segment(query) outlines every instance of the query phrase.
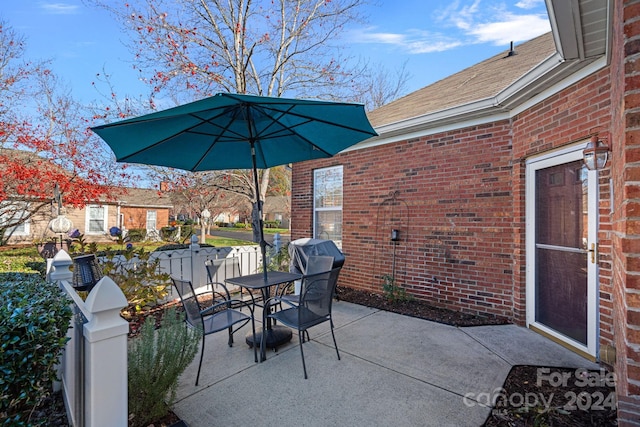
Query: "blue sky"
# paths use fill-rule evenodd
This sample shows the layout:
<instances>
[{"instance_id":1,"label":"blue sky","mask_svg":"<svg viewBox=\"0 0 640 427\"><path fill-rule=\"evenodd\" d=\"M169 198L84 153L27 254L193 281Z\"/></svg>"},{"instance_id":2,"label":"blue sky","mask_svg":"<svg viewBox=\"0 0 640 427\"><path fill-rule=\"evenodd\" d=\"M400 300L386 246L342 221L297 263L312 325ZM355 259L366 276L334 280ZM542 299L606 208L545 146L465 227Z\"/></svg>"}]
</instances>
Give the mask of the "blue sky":
<instances>
[{"instance_id":1,"label":"blue sky","mask_svg":"<svg viewBox=\"0 0 640 427\"><path fill-rule=\"evenodd\" d=\"M379 0L377 6L368 6L369 23L365 25L356 24L344 35L352 55L375 64L383 64L393 71L405 62L411 77L407 90L413 91L430 84L509 48L510 42L520 43L550 30L544 0ZM86 102L99 97L91 85L97 73L108 72L116 89L120 94L137 95L145 91L130 63L131 56L122 43L126 35L120 33L118 25L106 11L83 4L82 0L2 0L0 7L0 19L26 38L28 59L51 59L53 71L66 82L76 97Z\"/></svg>"}]
</instances>

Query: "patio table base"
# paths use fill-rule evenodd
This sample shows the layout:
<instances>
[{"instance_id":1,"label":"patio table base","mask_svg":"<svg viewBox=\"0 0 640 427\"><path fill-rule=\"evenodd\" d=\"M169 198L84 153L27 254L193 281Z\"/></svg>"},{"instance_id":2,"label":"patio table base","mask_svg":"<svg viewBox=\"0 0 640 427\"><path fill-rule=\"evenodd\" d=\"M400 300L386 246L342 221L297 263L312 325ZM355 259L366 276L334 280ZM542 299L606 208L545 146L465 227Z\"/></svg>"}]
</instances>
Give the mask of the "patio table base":
<instances>
[{"instance_id":1,"label":"patio table base","mask_svg":"<svg viewBox=\"0 0 640 427\"><path fill-rule=\"evenodd\" d=\"M265 347L275 349L279 346L288 342L292 339L292 333L291 329L283 326L276 325L267 330L266 337ZM262 328L256 328L256 339L258 347L260 346L260 342L262 335ZM246 343L251 347L253 347L253 336L251 332L246 335Z\"/></svg>"}]
</instances>

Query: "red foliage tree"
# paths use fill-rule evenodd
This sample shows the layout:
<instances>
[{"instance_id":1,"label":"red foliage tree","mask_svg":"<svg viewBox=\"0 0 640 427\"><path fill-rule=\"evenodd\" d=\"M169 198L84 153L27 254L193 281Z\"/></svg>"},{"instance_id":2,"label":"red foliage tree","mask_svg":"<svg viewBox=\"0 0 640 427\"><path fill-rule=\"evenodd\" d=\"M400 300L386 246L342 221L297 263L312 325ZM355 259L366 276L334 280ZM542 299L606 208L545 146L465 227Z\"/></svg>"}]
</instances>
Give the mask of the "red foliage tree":
<instances>
[{"instance_id":1,"label":"red foliage tree","mask_svg":"<svg viewBox=\"0 0 640 427\"><path fill-rule=\"evenodd\" d=\"M15 227L22 224L44 209L49 209L57 183L66 205L80 208L89 203L111 199L112 186L126 181L128 176L121 167L116 166L97 138L89 130L89 122L82 106L75 102L48 68L46 62L32 63L23 59L25 45L23 39L4 23L0 21L0 174L0 244L5 244Z\"/></svg>"}]
</instances>

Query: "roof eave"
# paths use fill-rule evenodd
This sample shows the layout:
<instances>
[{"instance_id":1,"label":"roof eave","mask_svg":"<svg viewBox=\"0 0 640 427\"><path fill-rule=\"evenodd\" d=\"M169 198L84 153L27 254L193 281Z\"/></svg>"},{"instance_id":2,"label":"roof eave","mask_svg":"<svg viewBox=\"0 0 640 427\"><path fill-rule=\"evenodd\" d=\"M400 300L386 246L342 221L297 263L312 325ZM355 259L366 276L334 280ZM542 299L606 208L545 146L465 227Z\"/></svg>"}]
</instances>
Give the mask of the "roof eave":
<instances>
[{"instance_id":1,"label":"roof eave","mask_svg":"<svg viewBox=\"0 0 640 427\"><path fill-rule=\"evenodd\" d=\"M497 120L511 117L513 110L533 99L542 92L557 85L571 75L602 58L593 58L582 61L578 60L568 61L564 60L559 53L554 53L515 82L495 96L411 118L379 126L375 128L379 135L354 146L354 150L395 140L399 137L406 139L407 135L423 133L431 129L443 129L454 125L480 123L485 119Z\"/></svg>"},{"instance_id":2,"label":"roof eave","mask_svg":"<svg viewBox=\"0 0 640 427\"><path fill-rule=\"evenodd\" d=\"M374 141L416 131L421 129L444 126L456 122L472 120L502 113L506 113L518 103L530 98L566 75L570 71L563 71L563 67L572 65L563 60L557 53L548 58L507 88L495 96L445 109L419 116L375 127L379 136L366 141Z\"/></svg>"}]
</instances>

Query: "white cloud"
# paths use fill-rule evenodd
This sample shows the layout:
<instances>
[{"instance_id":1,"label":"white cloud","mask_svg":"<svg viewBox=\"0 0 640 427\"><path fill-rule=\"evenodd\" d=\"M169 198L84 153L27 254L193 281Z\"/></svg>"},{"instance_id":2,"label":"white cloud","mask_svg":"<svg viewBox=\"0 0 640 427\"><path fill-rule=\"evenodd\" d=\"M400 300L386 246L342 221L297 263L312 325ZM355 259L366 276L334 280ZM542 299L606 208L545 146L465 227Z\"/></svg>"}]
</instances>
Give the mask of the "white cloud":
<instances>
[{"instance_id":1,"label":"white cloud","mask_svg":"<svg viewBox=\"0 0 640 427\"><path fill-rule=\"evenodd\" d=\"M353 43L367 43L389 45L402 50L404 53L415 54L445 51L453 48L459 46L462 42L452 39L446 38L439 34L430 32L415 30L409 30L404 34L396 33L376 32L375 28L371 27L366 29L350 32L349 41Z\"/></svg>"},{"instance_id":2,"label":"white cloud","mask_svg":"<svg viewBox=\"0 0 640 427\"><path fill-rule=\"evenodd\" d=\"M498 45L503 45L511 41L517 42L526 41L551 30L548 18L543 15L522 15L506 14L496 21L478 24L466 33L475 37L477 43L492 43Z\"/></svg>"},{"instance_id":3,"label":"white cloud","mask_svg":"<svg viewBox=\"0 0 640 427\"><path fill-rule=\"evenodd\" d=\"M520 0L514 5L517 7L523 9L531 9L535 8L544 4L544 0Z\"/></svg>"},{"instance_id":4,"label":"white cloud","mask_svg":"<svg viewBox=\"0 0 640 427\"><path fill-rule=\"evenodd\" d=\"M403 28L395 31L382 31L376 27L370 27L350 32L348 36L349 43L354 43L390 46L399 53L418 54L447 51L460 46L486 43L505 46L512 42L524 42L551 30L550 25L544 6L544 0L518 0L517 4L508 5L502 0L453 0L445 8L431 12L428 20L422 20L420 29ZM414 19L410 25L416 25Z\"/></svg>"},{"instance_id":5,"label":"white cloud","mask_svg":"<svg viewBox=\"0 0 640 427\"><path fill-rule=\"evenodd\" d=\"M503 45L511 41L517 42L529 40L551 30L547 14L542 12L521 14L510 11L504 3L497 1L486 1L480 5L480 0L475 0L469 4L460 6L460 2L456 1L438 14L438 20L447 25L455 27L462 32L461 37L467 37L466 43L492 43L498 45ZM515 7L522 9L534 9L543 7L543 0L520 0Z\"/></svg>"},{"instance_id":6,"label":"white cloud","mask_svg":"<svg viewBox=\"0 0 640 427\"><path fill-rule=\"evenodd\" d=\"M46 13L53 14L74 14L78 12L79 6L70 4L62 3L41 3L40 6Z\"/></svg>"}]
</instances>

